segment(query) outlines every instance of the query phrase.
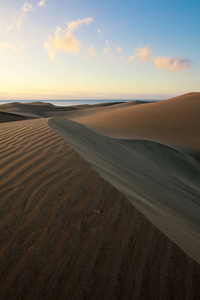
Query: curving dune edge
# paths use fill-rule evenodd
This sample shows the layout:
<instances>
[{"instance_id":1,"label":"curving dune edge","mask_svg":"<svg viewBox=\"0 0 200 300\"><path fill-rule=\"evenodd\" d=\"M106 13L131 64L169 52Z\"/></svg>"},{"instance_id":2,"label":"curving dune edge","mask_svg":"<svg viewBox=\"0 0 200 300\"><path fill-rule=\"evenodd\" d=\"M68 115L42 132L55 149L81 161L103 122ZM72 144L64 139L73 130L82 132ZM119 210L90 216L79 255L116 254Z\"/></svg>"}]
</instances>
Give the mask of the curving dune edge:
<instances>
[{"instance_id":1,"label":"curving dune edge","mask_svg":"<svg viewBox=\"0 0 200 300\"><path fill-rule=\"evenodd\" d=\"M1 299L41 299L46 300L81 299L136 300L185 299L200 300L199 227L200 171L199 162L192 157L199 158L199 93L192 93L173 99L166 100L165 104L132 102L90 106L58 107L40 102L27 104L13 103L0 106L0 255L0 291ZM167 119L151 119L154 108L156 116L165 112ZM73 119L86 124L90 129L76 122L67 121ZM100 128L94 128L94 121L99 121ZM100 130L106 125L106 133ZM197 154L193 157L184 153ZM117 139L111 136L119 135ZM147 140L141 133L146 134ZM138 119L142 126L138 126ZM95 129L103 133L94 132Z\"/></svg>"},{"instance_id":2,"label":"curving dune edge","mask_svg":"<svg viewBox=\"0 0 200 300\"><path fill-rule=\"evenodd\" d=\"M157 227L170 239L174 242L188 255L200 263L200 188L199 184L200 168L196 161L190 157L163 145L152 142L146 141L123 140L111 138L98 133L76 122L68 120L64 118L54 118L49 121L51 128L61 135L70 145L75 150L93 166L97 172L124 194L132 203L139 210Z\"/></svg>"}]
</instances>

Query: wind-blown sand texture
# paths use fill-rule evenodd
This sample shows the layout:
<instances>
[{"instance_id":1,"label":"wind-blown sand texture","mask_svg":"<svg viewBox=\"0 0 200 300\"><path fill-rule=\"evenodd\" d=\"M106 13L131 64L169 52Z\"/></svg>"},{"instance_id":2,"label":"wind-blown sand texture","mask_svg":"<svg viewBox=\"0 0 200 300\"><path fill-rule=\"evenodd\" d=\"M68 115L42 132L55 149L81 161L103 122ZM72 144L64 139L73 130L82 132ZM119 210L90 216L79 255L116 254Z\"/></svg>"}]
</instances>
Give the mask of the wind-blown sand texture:
<instances>
[{"instance_id":1,"label":"wind-blown sand texture","mask_svg":"<svg viewBox=\"0 0 200 300\"><path fill-rule=\"evenodd\" d=\"M50 119L50 126L57 132L83 157L107 180L122 192L133 204L138 209L155 225L186 252L190 256L200 263L200 185L199 181L200 167L195 160L172 149L154 142L143 141L114 139L97 133L78 123L61 118Z\"/></svg>"},{"instance_id":2,"label":"wind-blown sand texture","mask_svg":"<svg viewBox=\"0 0 200 300\"><path fill-rule=\"evenodd\" d=\"M95 144L104 147L106 138L114 148L113 139L93 132L81 125L56 117L50 121L52 127L61 122L63 132L68 135L66 142L48 126L49 119L43 117L62 115L68 118L95 113L97 115L100 110L120 111L123 106L132 106L132 104L117 104L112 107L74 108L67 109L53 107L51 112L47 105L31 104L21 114L28 120L0 124L0 210L1 214L0 229L0 291L1 299L132 299L200 299L200 265L191 258L169 239L138 210L127 199L118 189L101 177L89 163L71 148L70 144L74 143L84 149L84 144L80 145L85 137L87 142L95 136ZM185 228L191 231L194 222L193 234L198 228L197 219L191 219L183 206L181 211L175 211L180 207L180 203L171 201L170 195L183 196L189 191L192 198L199 194L199 167L195 160L157 143L133 141L116 141L117 146L123 147L123 151L129 151L131 145L135 160L135 174L141 176L135 177L135 193L149 191L157 194L160 185L159 196L155 200L160 203L164 194L163 189L172 188L168 199L172 202L169 206L165 203L165 210L171 213L173 209L180 220L189 218ZM184 198L184 202L192 209L192 215L198 213L193 210L195 204ZM96 164L100 161L98 150L96 156ZM109 164L106 155L104 167ZM43 112L39 111L38 105L43 106ZM147 200L154 196L147 193ZM161 186L167 177L166 186ZM88 154L92 149L87 145ZM11 103L11 113L15 113ZM182 236L187 238L187 231ZM119 160L124 161L123 154ZM143 185L149 181L151 185ZM90 156L94 159L94 153ZM113 165L113 171L117 168ZM156 169L156 173L150 174Z\"/></svg>"}]
</instances>

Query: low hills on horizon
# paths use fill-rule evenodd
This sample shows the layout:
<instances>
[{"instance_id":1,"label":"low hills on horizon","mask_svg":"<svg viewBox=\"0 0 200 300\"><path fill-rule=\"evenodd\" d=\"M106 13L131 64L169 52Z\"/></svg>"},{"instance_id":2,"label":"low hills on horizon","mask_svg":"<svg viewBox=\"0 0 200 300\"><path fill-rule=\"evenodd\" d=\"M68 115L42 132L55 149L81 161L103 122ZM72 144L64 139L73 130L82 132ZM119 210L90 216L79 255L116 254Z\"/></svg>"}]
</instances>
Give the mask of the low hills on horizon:
<instances>
[{"instance_id":1,"label":"low hills on horizon","mask_svg":"<svg viewBox=\"0 0 200 300\"><path fill-rule=\"evenodd\" d=\"M13 103L0 105L0 122L7 122L41 118L62 117L74 120L83 124L91 129L112 137L119 138L148 140L165 144L171 147L188 153L198 159L200 156L200 141L199 137L200 127L200 92L194 92L185 94L165 100L156 102L145 102L133 101L122 103L106 103L95 105L80 105L65 107L56 106L49 103L44 103L40 101L28 103Z\"/></svg>"}]
</instances>

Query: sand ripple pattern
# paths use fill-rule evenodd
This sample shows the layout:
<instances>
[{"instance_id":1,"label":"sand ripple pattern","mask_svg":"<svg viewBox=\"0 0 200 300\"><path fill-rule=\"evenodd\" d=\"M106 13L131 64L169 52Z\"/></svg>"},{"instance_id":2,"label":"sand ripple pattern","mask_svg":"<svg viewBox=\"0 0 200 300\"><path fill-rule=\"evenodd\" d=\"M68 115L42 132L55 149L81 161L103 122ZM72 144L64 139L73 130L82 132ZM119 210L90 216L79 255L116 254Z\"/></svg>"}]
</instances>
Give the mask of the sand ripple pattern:
<instances>
[{"instance_id":1,"label":"sand ripple pattern","mask_svg":"<svg viewBox=\"0 0 200 300\"><path fill-rule=\"evenodd\" d=\"M58 135L49 128L47 119L40 119L0 124L0 246L0 296L1 300L14 299L70 299L127 299L200 299L200 270L199 265L189 258L175 245L170 241L137 210L130 203L120 192L107 182Z\"/></svg>"}]
</instances>

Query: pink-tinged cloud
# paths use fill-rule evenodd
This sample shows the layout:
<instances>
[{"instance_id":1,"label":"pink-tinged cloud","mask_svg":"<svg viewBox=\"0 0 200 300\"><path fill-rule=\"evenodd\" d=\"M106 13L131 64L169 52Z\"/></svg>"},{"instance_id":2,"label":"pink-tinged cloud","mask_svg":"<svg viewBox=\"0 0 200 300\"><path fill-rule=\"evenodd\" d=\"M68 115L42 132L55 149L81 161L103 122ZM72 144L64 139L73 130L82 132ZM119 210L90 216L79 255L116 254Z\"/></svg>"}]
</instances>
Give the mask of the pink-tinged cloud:
<instances>
[{"instance_id":1,"label":"pink-tinged cloud","mask_svg":"<svg viewBox=\"0 0 200 300\"><path fill-rule=\"evenodd\" d=\"M181 59L183 58L179 57L180 58L168 57L159 57L157 54L156 58L152 58L152 60L157 68L166 69L164 70L173 71L186 70L190 68L190 60L186 58Z\"/></svg>"},{"instance_id":2,"label":"pink-tinged cloud","mask_svg":"<svg viewBox=\"0 0 200 300\"><path fill-rule=\"evenodd\" d=\"M116 49L118 52L122 52L123 48L122 50L122 47L116 47Z\"/></svg>"},{"instance_id":3,"label":"pink-tinged cloud","mask_svg":"<svg viewBox=\"0 0 200 300\"><path fill-rule=\"evenodd\" d=\"M149 45L143 48L140 47L135 49L136 55L138 57L139 61L146 61L150 60L150 56L151 48Z\"/></svg>"}]
</instances>

